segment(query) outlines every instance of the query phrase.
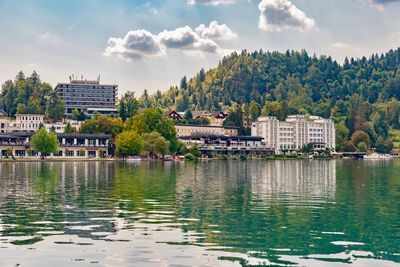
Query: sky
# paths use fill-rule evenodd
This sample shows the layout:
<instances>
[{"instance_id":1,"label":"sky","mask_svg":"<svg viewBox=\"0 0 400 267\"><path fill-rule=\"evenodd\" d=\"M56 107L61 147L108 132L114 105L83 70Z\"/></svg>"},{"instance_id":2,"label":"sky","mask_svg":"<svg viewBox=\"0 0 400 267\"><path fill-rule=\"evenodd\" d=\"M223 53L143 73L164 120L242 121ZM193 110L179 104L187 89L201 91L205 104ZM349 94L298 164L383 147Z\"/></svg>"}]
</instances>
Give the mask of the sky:
<instances>
[{"instance_id":1,"label":"sky","mask_svg":"<svg viewBox=\"0 0 400 267\"><path fill-rule=\"evenodd\" d=\"M140 96L145 88L151 92L167 90L171 85L177 85L183 76L192 77L202 68L208 69L216 66L222 57L234 51L248 50L281 51L306 49L309 54L330 55L341 64L345 57L367 57L374 53L382 53L398 47L400 42L400 0L191 0L17 0L0 0L0 83L15 77L20 69L28 76L35 70L43 80L54 86L59 82L67 82L70 75L74 74L89 79L95 79L100 75L102 83L118 84L120 95L129 90Z\"/></svg>"}]
</instances>

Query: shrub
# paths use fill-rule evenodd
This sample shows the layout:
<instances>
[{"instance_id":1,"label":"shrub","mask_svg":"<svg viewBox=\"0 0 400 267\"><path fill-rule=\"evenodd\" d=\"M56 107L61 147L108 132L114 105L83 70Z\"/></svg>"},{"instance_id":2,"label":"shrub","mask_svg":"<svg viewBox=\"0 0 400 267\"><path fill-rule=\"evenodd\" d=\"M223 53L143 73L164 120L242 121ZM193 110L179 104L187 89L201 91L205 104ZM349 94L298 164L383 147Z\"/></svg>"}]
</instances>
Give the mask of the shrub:
<instances>
[{"instance_id":1,"label":"shrub","mask_svg":"<svg viewBox=\"0 0 400 267\"><path fill-rule=\"evenodd\" d=\"M186 153L185 155L185 159L188 160L192 161L193 159L194 161L194 157L192 153Z\"/></svg>"}]
</instances>

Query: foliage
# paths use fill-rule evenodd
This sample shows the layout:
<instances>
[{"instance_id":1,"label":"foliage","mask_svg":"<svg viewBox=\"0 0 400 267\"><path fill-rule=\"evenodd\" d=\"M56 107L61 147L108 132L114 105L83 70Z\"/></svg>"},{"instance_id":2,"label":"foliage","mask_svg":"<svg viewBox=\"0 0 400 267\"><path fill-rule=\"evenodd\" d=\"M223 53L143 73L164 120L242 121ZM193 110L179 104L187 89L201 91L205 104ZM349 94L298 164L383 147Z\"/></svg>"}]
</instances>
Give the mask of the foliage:
<instances>
[{"instance_id":1,"label":"foliage","mask_svg":"<svg viewBox=\"0 0 400 267\"><path fill-rule=\"evenodd\" d=\"M73 110L72 111L72 119L75 120L80 121L84 121L86 119L86 115L82 112L81 112L76 109L75 109Z\"/></svg>"},{"instance_id":2,"label":"foliage","mask_svg":"<svg viewBox=\"0 0 400 267\"><path fill-rule=\"evenodd\" d=\"M142 137L136 132L131 130L129 131L125 131L121 133L116 136L116 154L123 157L130 156L135 156L140 154L143 149L143 141Z\"/></svg>"},{"instance_id":3,"label":"foliage","mask_svg":"<svg viewBox=\"0 0 400 267\"><path fill-rule=\"evenodd\" d=\"M55 91L52 91L49 95L46 106L46 117L54 121L58 121L62 119L64 116L65 109L64 108L64 104L60 97Z\"/></svg>"},{"instance_id":4,"label":"foliage","mask_svg":"<svg viewBox=\"0 0 400 267\"><path fill-rule=\"evenodd\" d=\"M381 153L387 154L392 150L394 146L392 140L385 140L382 136L378 136L376 144L375 149L376 152Z\"/></svg>"},{"instance_id":5,"label":"foliage","mask_svg":"<svg viewBox=\"0 0 400 267\"><path fill-rule=\"evenodd\" d=\"M41 153L43 158L44 157L50 153L56 153L58 150L58 140L56 135L52 132L47 132L45 128L41 128L32 136L31 140L31 144L32 148Z\"/></svg>"},{"instance_id":6,"label":"foliage","mask_svg":"<svg viewBox=\"0 0 400 267\"><path fill-rule=\"evenodd\" d=\"M135 131L141 135L146 133L150 133L154 131L160 133L166 140L170 142L169 148L170 152L175 153L177 150L178 145L178 141L175 128L174 123L171 119L164 116L160 109L153 108L149 108L140 113L136 114L131 118L127 120L126 125L126 129Z\"/></svg>"},{"instance_id":7,"label":"foliage","mask_svg":"<svg viewBox=\"0 0 400 267\"><path fill-rule=\"evenodd\" d=\"M64 133L73 133L74 131L74 130L69 122L66 124L65 130L64 128Z\"/></svg>"},{"instance_id":8,"label":"foliage","mask_svg":"<svg viewBox=\"0 0 400 267\"><path fill-rule=\"evenodd\" d=\"M192 153L187 153L183 156L185 156L185 159L191 161L195 159L195 158Z\"/></svg>"},{"instance_id":9,"label":"foliage","mask_svg":"<svg viewBox=\"0 0 400 267\"><path fill-rule=\"evenodd\" d=\"M380 55L376 54L372 55L368 58L348 59L341 65L328 56L310 56L305 50L299 51L287 51L286 53L257 51L252 52L244 51L240 53L234 52L221 60L217 67L206 71L202 69L192 78L183 77L180 86L173 86L163 93L158 92L154 95L146 98L153 106L174 107L181 111L191 108L203 110L218 110L222 107L232 109L233 118L226 120L227 125L242 127L247 118L253 121L258 114L260 106L262 115L276 116L281 120L290 114L305 113L331 118L336 123L342 123L339 132L338 145L344 142L348 128L347 138L359 129L365 132L370 136L370 143L375 145L378 135L388 139L388 128L400 129L399 115L400 111L400 48ZM239 115L240 107L244 108Z\"/></svg>"},{"instance_id":10,"label":"foliage","mask_svg":"<svg viewBox=\"0 0 400 267\"><path fill-rule=\"evenodd\" d=\"M18 108L18 113L33 114L44 114L46 110L46 106L49 101L50 97L54 91L49 84L41 81L39 75L34 71L30 77L26 77L24 73L20 71L12 82L12 80L7 81L2 85L1 96L1 100L4 104L4 108L9 116L15 116Z\"/></svg>"},{"instance_id":11,"label":"foliage","mask_svg":"<svg viewBox=\"0 0 400 267\"><path fill-rule=\"evenodd\" d=\"M362 141L363 142L359 142L357 146L357 152L367 152L368 150L368 146L366 142Z\"/></svg>"},{"instance_id":12,"label":"foliage","mask_svg":"<svg viewBox=\"0 0 400 267\"><path fill-rule=\"evenodd\" d=\"M363 131L359 130L355 132L354 132L352 136L351 137L351 141L354 145L356 148L362 142L368 147L370 147L371 144L369 135Z\"/></svg>"},{"instance_id":13,"label":"foliage","mask_svg":"<svg viewBox=\"0 0 400 267\"><path fill-rule=\"evenodd\" d=\"M166 140L160 133L156 132L152 131L154 132L142 134L142 137L144 141L144 146L143 148L145 153L151 156L155 156L168 154L169 150L169 141Z\"/></svg>"},{"instance_id":14,"label":"foliage","mask_svg":"<svg viewBox=\"0 0 400 267\"><path fill-rule=\"evenodd\" d=\"M127 119L131 117L136 113L139 108L139 103L135 96L133 92L128 91L123 95L122 96L119 102L118 109L119 115L122 119L124 121Z\"/></svg>"},{"instance_id":15,"label":"foliage","mask_svg":"<svg viewBox=\"0 0 400 267\"><path fill-rule=\"evenodd\" d=\"M115 118L107 116L101 115L88 119L86 119L82 125L81 124L80 131L81 133L92 134L109 134L113 136L114 137L119 133L121 133L124 127L124 126L123 122L121 118Z\"/></svg>"}]
</instances>

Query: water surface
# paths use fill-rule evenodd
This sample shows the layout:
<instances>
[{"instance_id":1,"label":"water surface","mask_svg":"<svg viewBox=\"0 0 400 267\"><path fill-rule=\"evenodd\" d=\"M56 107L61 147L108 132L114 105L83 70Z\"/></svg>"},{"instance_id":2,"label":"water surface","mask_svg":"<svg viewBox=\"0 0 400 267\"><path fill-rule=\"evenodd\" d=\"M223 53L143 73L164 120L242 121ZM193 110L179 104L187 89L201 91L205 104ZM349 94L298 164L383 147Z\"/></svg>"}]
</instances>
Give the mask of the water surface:
<instances>
[{"instance_id":1,"label":"water surface","mask_svg":"<svg viewBox=\"0 0 400 267\"><path fill-rule=\"evenodd\" d=\"M380 162L320 160L289 161L216 161L199 163L145 162L130 164L115 162L0 163L0 266L216 266L400 266L400 161Z\"/></svg>"}]
</instances>

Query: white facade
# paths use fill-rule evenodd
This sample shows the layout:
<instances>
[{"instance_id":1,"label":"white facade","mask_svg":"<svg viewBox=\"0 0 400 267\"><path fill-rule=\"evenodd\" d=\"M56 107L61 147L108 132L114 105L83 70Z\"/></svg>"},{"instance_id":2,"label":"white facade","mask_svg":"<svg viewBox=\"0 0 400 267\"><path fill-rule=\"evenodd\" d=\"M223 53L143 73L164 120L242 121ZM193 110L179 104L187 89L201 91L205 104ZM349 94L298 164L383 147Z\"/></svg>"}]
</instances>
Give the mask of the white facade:
<instances>
[{"instance_id":1,"label":"white facade","mask_svg":"<svg viewBox=\"0 0 400 267\"><path fill-rule=\"evenodd\" d=\"M260 117L257 121L252 124L251 133L254 136L259 136L264 137L265 145L276 150L298 150L308 144L313 144L320 148L325 148L325 147L333 149L335 148L335 129L333 121L316 116L296 115L288 116L288 118L284 121L280 121L275 117Z\"/></svg>"},{"instance_id":2,"label":"white facade","mask_svg":"<svg viewBox=\"0 0 400 267\"><path fill-rule=\"evenodd\" d=\"M237 136L238 132L237 128L233 127L215 126L193 125L176 124L175 127L177 134L178 137L197 135L210 135L233 136Z\"/></svg>"},{"instance_id":3,"label":"white facade","mask_svg":"<svg viewBox=\"0 0 400 267\"><path fill-rule=\"evenodd\" d=\"M42 125L44 125L44 119L45 115L35 114L18 114L17 113L15 122L12 122L11 125L10 130L12 131L33 132L37 131L40 127Z\"/></svg>"}]
</instances>

